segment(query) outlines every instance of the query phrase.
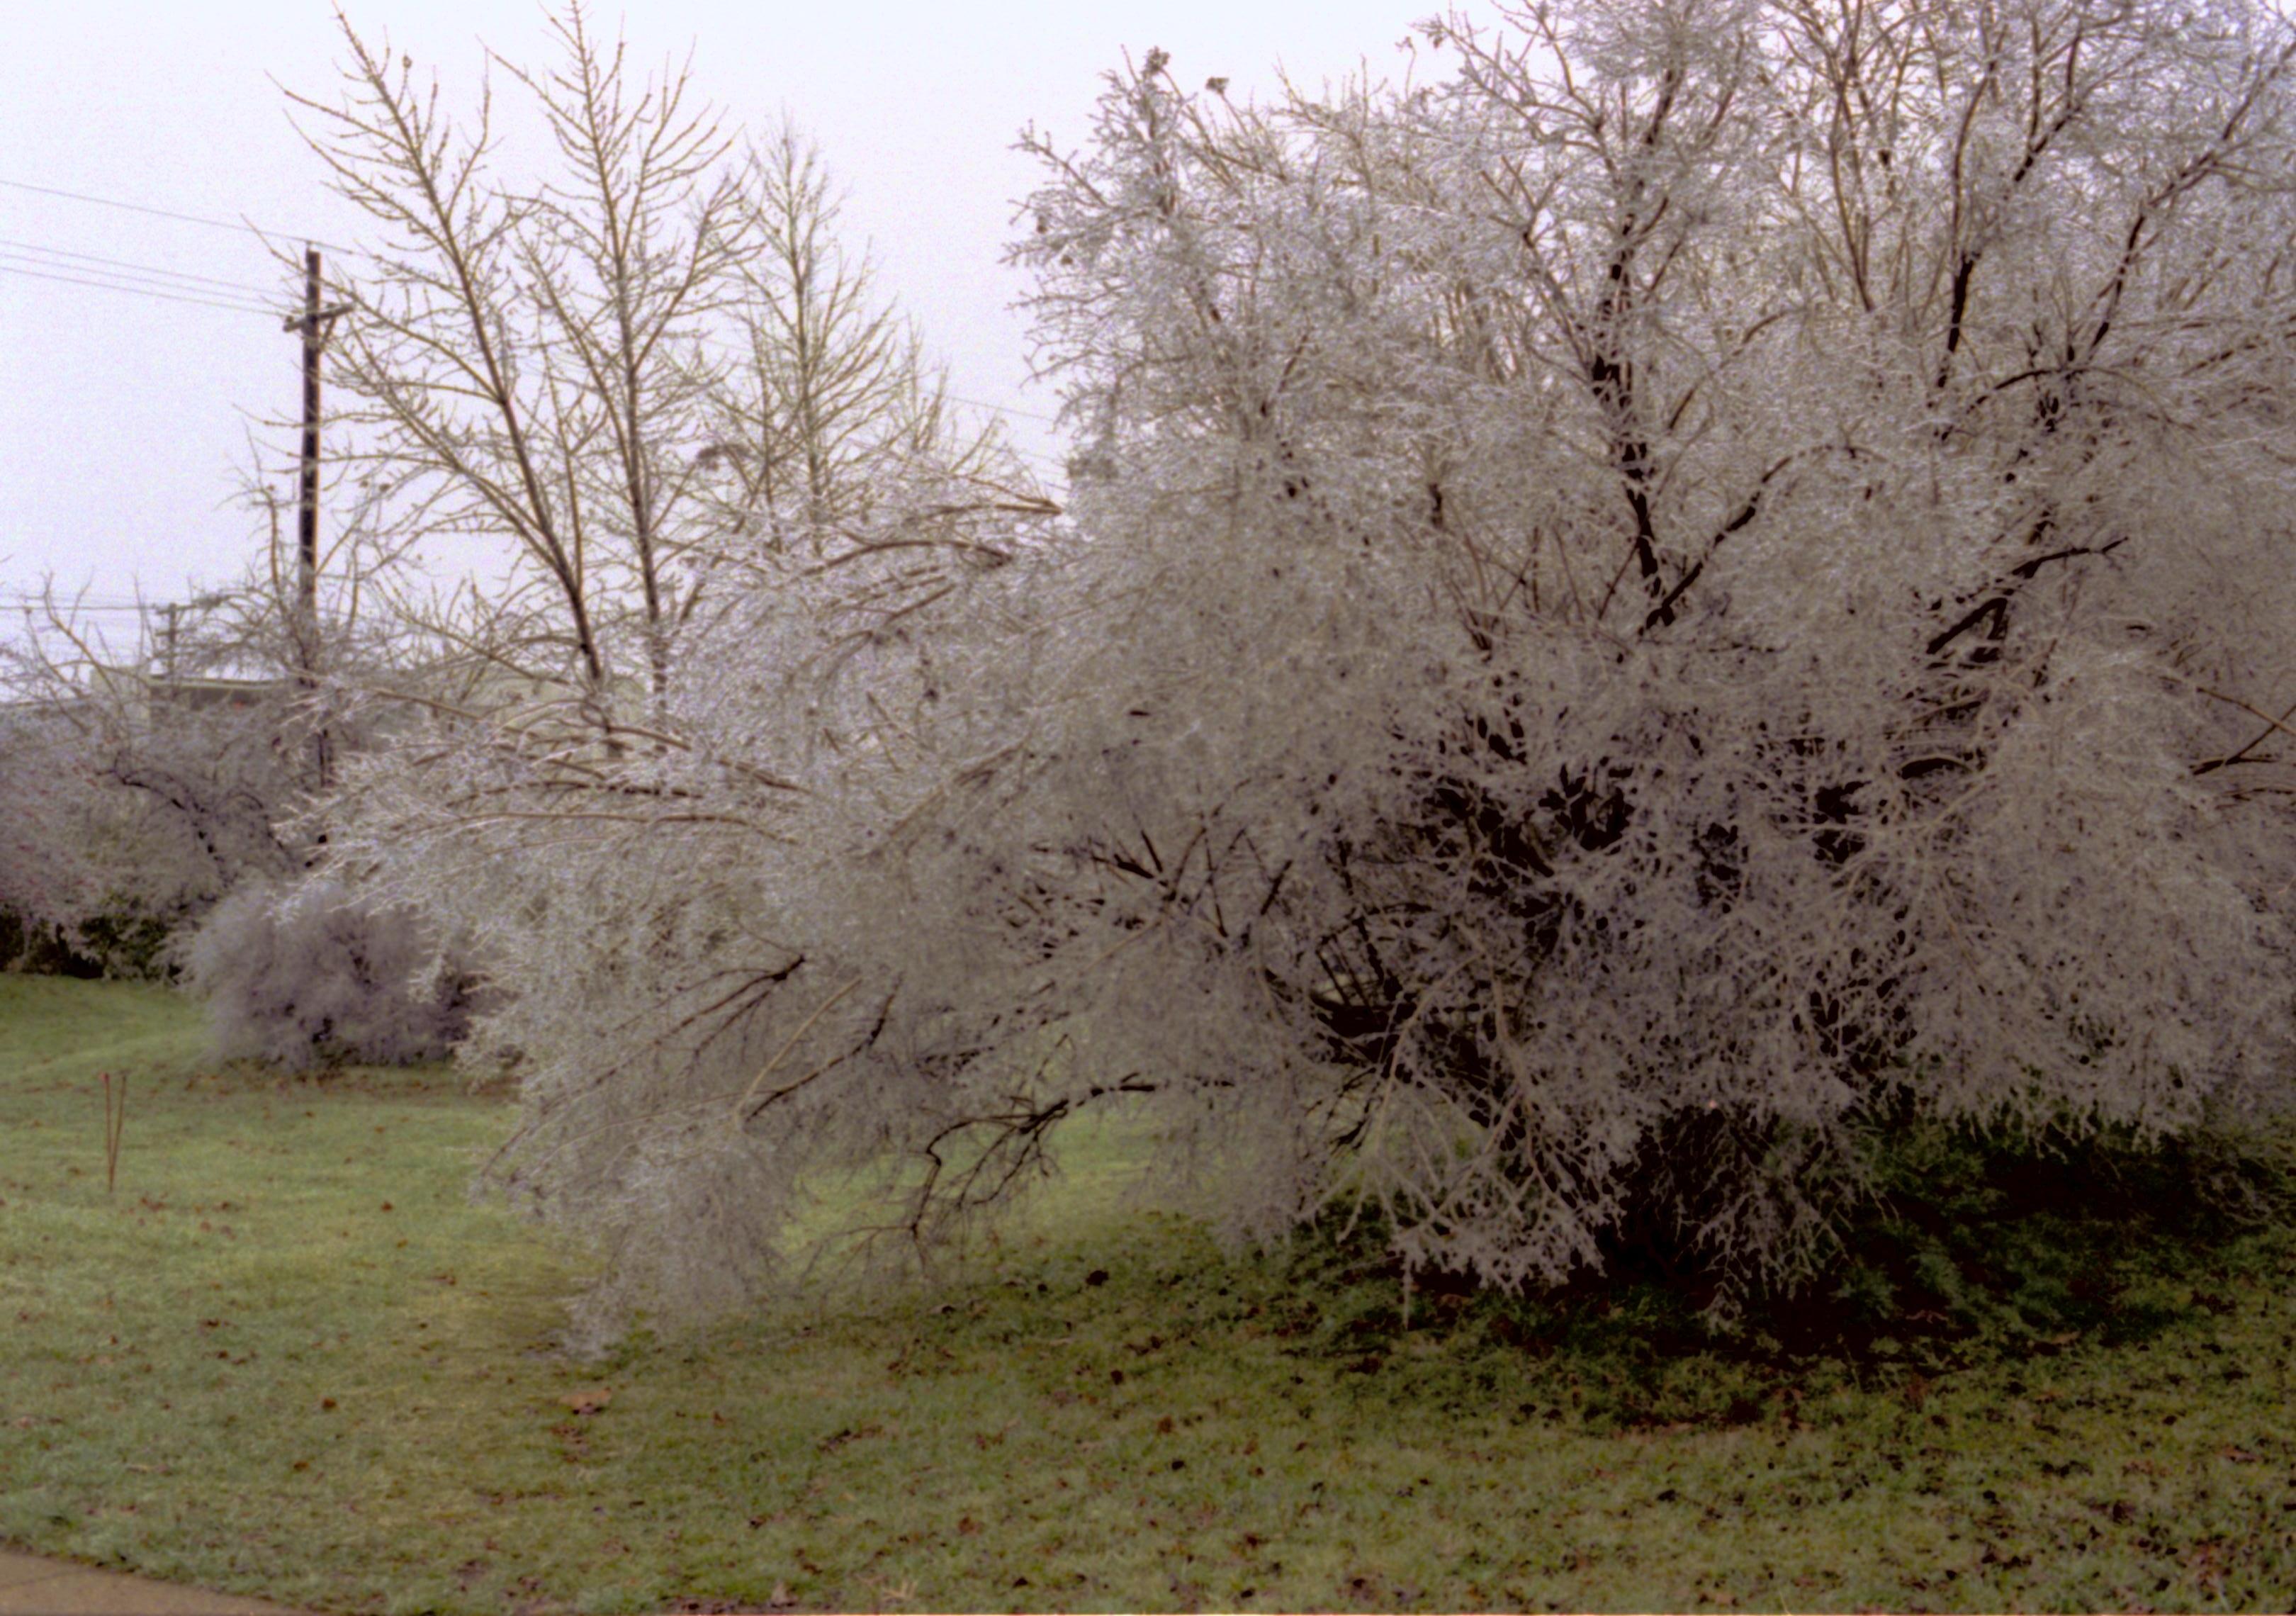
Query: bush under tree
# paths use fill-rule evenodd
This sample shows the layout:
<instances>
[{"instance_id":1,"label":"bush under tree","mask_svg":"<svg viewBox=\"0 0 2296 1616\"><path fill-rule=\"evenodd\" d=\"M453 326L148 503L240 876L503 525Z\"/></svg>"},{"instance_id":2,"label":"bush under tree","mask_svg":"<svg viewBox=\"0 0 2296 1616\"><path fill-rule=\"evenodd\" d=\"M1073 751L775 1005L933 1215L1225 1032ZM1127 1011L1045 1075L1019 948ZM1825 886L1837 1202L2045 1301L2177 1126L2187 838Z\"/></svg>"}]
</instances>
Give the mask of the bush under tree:
<instances>
[{"instance_id":1,"label":"bush under tree","mask_svg":"<svg viewBox=\"0 0 2296 1616\"><path fill-rule=\"evenodd\" d=\"M206 1002L217 1054L226 1059L254 1059L297 1071L319 1064L394 1064L444 1059L463 1038L483 990L467 961L442 946L433 929L406 908L368 900L326 877L310 877L291 883L244 884L209 911L184 952L187 990Z\"/></svg>"}]
</instances>

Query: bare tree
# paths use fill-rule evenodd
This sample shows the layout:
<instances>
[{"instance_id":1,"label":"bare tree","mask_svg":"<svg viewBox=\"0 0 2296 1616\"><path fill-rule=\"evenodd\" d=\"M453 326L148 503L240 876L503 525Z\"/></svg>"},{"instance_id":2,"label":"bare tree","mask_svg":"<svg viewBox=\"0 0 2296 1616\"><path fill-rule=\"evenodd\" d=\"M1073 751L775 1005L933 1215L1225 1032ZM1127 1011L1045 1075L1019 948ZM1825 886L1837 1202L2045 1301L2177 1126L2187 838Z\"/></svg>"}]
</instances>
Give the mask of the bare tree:
<instances>
[{"instance_id":1,"label":"bare tree","mask_svg":"<svg viewBox=\"0 0 2296 1616\"><path fill-rule=\"evenodd\" d=\"M699 335L743 245L734 185L721 164L729 144L713 113L691 107L685 71L630 85L621 46L599 41L578 7L552 19L561 60L548 73L511 72L531 93L561 164L553 180L516 190L497 180L489 98L466 134L401 60L341 24L347 56L339 103L294 97L311 120L307 137L341 193L373 219L381 234L368 269L339 287L355 308L336 336L336 389L355 401L335 424L413 495L425 531L498 536L513 545L515 589L488 626L496 635L469 646L528 678L565 683L603 716L619 654L626 652L658 692L677 620L691 606L693 581L685 566L705 523L692 458L708 435Z\"/></svg>"},{"instance_id":2,"label":"bare tree","mask_svg":"<svg viewBox=\"0 0 2296 1616\"><path fill-rule=\"evenodd\" d=\"M866 485L853 473L857 450L864 455L889 437L887 425L914 406L920 373L914 343L873 292L868 265L849 263L832 234L837 208L818 151L794 127L785 122L768 144L750 153L743 197L758 250L740 268L745 292L737 315L740 384L726 399L735 439L726 447L753 522L777 539L790 522L816 527Z\"/></svg>"},{"instance_id":3,"label":"bare tree","mask_svg":"<svg viewBox=\"0 0 2296 1616\"><path fill-rule=\"evenodd\" d=\"M407 64L353 35L340 103L299 102L340 188L383 228L370 270L347 278L336 390L354 401L338 424L399 503L398 538L445 532L508 541L510 587L479 581L430 605L397 598L434 646L437 674L409 700L404 743L353 764L330 808L329 872L383 899L403 898L476 947L501 996L476 1031L475 1056L514 1049L523 1061L526 1122L496 1177L570 1216L613 1225L666 1158L630 1120L712 1085L768 1028L723 1029L697 1003L785 1006L808 995L837 951L825 939L791 945L776 886L849 830L857 788L898 793L963 761L961 735L937 734L936 707L967 669L928 628L1016 570L1028 532L1057 514L990 428L967 430L914 337L833 236L834 193L818 154L790 127L759 149L688 106L685 75L631 89L622 62L573 10L559 17L552 74L504 68L539 98L561 160L539 184L504 177L484 116L463 135ZM705 1254L688 1276L701 1290L734 1285L749 1265Z\"/></svg>"},{"instance_id":4,"label":"bare tree","mask_svg":"<svg viewBox=\"0 0 2296 1616\"><path fill-rule=\"evenodd\" d=\"M446 619L470 652L544 685L562 681L605 722L622 660L640 666L654 702L663 696L673 643L720 564L744 564L800 527L823 537L904 462L1010 475L993 428L960 440L918 340L875 296L868 267L835 240L836 197L817 152L791 125L758 149L694 100L689 67L634 83L622 43L606 44L578 5L552 17L555 64L539 72L493 60L533 97L556 159L539 180L503 176L488 97L463 130L410 64L344 25L343 93L332 103L297 95L311 147L382 235L366 267L342 279L355 313L340 327L335 385L353 400L335 426L403 491L409 530L500 538L512 545L513 589L488 592L474 616Z\"/></svg>"}]
</instances>

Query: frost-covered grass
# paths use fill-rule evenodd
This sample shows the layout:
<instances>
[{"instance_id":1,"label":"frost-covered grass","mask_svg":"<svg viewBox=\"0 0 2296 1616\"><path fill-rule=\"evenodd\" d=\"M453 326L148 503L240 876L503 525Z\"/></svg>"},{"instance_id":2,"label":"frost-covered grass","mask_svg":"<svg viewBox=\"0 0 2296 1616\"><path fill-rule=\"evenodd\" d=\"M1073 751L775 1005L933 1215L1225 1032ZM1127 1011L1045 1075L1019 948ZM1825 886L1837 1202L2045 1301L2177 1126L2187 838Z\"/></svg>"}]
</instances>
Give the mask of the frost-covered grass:
<instances>
[{"instance_id":1,"label":"frost-covered grass","mask_svg":"<svg viewBox=\"0 0 2296 1616\"><path fill-rule=\"evenodd\" d=\"M321 1084L205 1070L196 1013L159 989L0 978L0 1539L327 1610L659 1610L685 1599L849 1609L1127 1608L2280 1608L2296 1580L2296 1433L2285 1411L2296 1241L2267 1232L2179 1255L2135 1243L2136 1267L2024 1306L2085 1326L2069 1341L1994 1324L1957 1343L1868 1337L1857 1357L1800 1360L1669 1348L1678 1308L1657 1290L1538 1309L1421 1291L1404 1331L1392 1280L1349 1241L1230 1263L1182 1221L1126 1214L1110 1187L1135 1147L1119 1131L1098 1136L1031 1220L937 1286L671 1344L640 1337L604 1364L572 1364L549 1349L573 1264L526 1226L465 1197L471 1158L504 1135L508 1110L439 1070L357 1071ZM132 1079L117 1192L105 1194L97 1071ZM2004 1267L2038 1270L2005 1235L1990 1243Z\"/></svg>"}]
</instances>

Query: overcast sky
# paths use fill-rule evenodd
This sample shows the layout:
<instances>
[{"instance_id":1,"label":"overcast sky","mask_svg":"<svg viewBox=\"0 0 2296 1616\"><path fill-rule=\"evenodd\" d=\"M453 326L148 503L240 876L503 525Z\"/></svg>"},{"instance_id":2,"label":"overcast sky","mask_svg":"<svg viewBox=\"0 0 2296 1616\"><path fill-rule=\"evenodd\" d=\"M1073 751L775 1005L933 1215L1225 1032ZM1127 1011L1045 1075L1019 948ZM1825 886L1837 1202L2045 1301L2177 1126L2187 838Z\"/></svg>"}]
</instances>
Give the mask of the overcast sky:
<instances>
[{"instance_id":1,"label":"overcast sky","mask_svg":"<svg viewBox=\"0 0 2296 1616\"><path fill-rule=\"evenodd\" d=\"M298 344L278 324L283 288L261 241L250 234L45 193L33 186L221 221L248 220L287 240L358 241L358 222L330 194L287 121L281 86L328 94L339 42L324 0L82 3L11 7L0 70L0 603L38 587L44 576L105 606L143 594L161 601L236 578L253 553L250 520L229 504L252 417L296 408ZM816 136L848 193L841 234L873 251L882 280L952 368L954 392L1014 412L1015 441L1056 468L1048 395L1029 385L1027 327L1010 307L1024 284L999 262L1015 201L1034 182L1030 164L1010 148L1024 124L1080 144L1102 71L1154 45L1169 51L1182 83L1225 74L1234 97L1274 88L1277 67L1310 84L1368 65L1381 77L1400 72L1397 45L1431 0L650 0L625 10L599 4L594 16L625 27L637 64L693 50L698 87L738 122L763 130L786 111ZM486 45L513 60L539 60L545 38L537 0L354 0L350 21L439 70L457 107L470 106ZM71 283L117 280L231 308Z\"/></svg>"}]
</instances>

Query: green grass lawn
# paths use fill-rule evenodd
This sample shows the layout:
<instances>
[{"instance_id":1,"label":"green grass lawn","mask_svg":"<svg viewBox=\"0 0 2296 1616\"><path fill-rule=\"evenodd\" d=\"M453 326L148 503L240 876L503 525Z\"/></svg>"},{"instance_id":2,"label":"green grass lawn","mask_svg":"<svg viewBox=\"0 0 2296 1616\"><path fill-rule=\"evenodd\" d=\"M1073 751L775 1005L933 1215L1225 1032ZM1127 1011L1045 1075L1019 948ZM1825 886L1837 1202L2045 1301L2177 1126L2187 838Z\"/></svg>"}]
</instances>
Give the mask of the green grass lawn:
<instances>
[{"instance_id":1,"label":"green grass lawn","mask_svg":"<svg viewBox=\"0 0 2296 1616\"><path fill-rule=\"evenodd\" d=\"M0 1538L31 1549L327 1610L474 1612L775 1608L2287 1609L2296 1593L2296 1440L2285 1399L2296 1320L2296 1240L2258 1234L2197 1255L2188 1274L2131 1279L2125 1326L1964 1355L1962 1367L1899 1367L1884 1351L1828 1362L1652 1349L1628 1308L1587 1308L1546 1332L1472 1298L1428 1297L1402 1330L1391 1283L1330 1252L1228 1261L1185 1221L1127 1212L1110 1189L1126 1144L1104 1136L1037 1215L940 1284L574 1364L552 1349L580 1258L466 1192L474 1159L504 1136L509 1108L437 1069L297 1081L204 1064L196 1014L159 988L0 977ZM130 1081L117 1188L106 1193L101 1071Z\"/></svg>"}]
</instances>

